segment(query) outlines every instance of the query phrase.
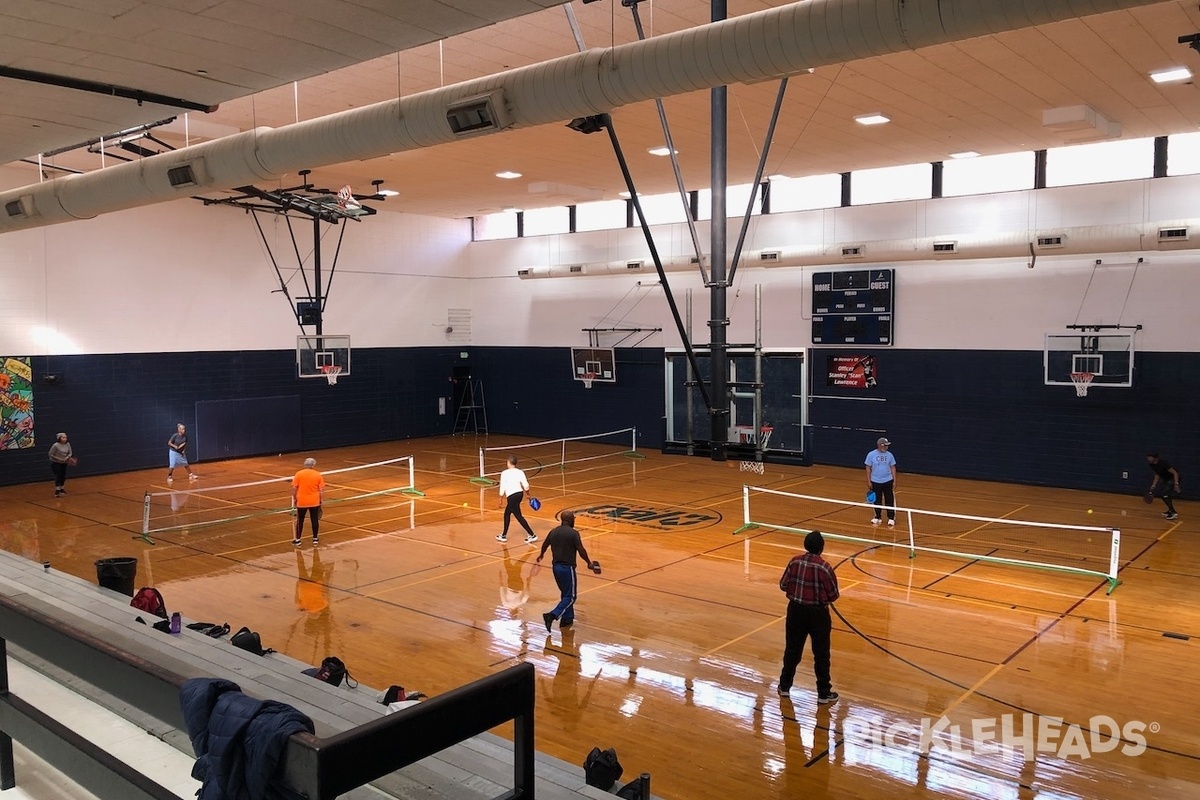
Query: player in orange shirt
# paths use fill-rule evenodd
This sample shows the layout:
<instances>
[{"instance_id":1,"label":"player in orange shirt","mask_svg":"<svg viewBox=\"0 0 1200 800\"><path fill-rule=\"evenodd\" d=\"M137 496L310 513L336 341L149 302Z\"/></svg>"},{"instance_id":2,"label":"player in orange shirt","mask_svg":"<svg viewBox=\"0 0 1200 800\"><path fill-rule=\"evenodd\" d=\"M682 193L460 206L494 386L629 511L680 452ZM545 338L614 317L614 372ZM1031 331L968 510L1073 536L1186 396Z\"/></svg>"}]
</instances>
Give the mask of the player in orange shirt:
<instances>
[{"instance_id":1,"label":"player in orange shirt","mask_svg":"<svg viewBox=\"0 0 1200 800\"><path fill-rule=\"evenodd\" d=\"M292 503L296 511L293 545L300 546L304 520L307 512L311 519L312 537L313 546L319 544L319 524L321 516L321 507L325 485L323 477L315 468L316 460L308 457L304 462L304 468L296 473L292 482Z\"/></svg>"}]
</instances>

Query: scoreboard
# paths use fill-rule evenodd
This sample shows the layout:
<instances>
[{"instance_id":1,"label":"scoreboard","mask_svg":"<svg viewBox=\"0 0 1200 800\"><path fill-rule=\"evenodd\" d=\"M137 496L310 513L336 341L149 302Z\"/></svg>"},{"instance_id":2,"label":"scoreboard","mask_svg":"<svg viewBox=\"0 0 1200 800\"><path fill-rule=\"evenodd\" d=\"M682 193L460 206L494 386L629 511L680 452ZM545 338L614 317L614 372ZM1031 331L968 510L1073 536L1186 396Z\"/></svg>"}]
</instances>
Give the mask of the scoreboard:
<instances>
[{"instance_id":1,"label":"scoreboard","mask_svg":"<svg viewBox=\"0 0 1200 800\"><path fill-rule=\"evenodd\" d=\"M826 272L815 273L813 277L812 339L813 345L891 345L893 341L894 269L878 269L874 270Z\"/></svg>"}]
</instances>

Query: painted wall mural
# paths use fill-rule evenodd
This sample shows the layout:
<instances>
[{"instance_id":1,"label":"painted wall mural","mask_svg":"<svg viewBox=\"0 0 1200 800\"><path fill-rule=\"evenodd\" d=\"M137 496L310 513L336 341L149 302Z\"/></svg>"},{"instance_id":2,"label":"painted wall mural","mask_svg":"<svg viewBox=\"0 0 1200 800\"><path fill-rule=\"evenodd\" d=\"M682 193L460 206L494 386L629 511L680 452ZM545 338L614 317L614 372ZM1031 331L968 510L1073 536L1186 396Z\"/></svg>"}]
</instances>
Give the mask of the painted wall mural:
<instances>
[{"instance_id":1,"label":"painted wall mural","mask_svg":"<svg viewBox=\"0 0 1200 800\"><path fill-rule=\"evenodd\" d=\"M0 357L0 449L20 449L33 447L35 443L31 359L27 357Z\"/></svg>"}]
</instances>

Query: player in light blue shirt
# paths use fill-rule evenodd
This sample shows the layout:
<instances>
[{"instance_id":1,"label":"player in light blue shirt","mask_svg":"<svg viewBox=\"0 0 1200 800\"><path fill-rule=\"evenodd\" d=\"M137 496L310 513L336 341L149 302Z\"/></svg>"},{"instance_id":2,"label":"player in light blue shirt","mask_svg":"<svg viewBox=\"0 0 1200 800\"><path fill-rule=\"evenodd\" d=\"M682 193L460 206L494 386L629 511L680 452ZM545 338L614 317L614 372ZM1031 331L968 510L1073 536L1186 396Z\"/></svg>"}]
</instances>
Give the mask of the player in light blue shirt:
<instances>
[{"instance_id":1,"label":"player in light blue shirt","mask_svg":"<svg viewBox=\"0 0 1200 800\"><path fill-rule=\"evenodd\" d=\"M888 526L895 526L895 498L894 494L896 475L896 460L890 451L890 441L886 438L882 437L877 440L877 447L867 454L865 464L869 489L875 493L875 509L872 524L877 526L881 521L883 508L887 508Z\"/></svg>"}]
</instances>

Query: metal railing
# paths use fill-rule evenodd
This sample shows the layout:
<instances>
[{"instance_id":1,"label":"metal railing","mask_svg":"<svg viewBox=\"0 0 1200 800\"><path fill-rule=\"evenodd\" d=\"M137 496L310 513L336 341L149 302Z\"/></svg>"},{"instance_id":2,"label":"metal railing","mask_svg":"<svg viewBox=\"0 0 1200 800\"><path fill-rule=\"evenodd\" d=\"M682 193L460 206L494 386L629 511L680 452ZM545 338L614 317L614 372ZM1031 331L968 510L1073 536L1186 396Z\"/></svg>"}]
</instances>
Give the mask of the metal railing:
<instances>
[{"instance_id":1,"label":"metal railing","mask_svg":"<svg viewBox=\"0 0 1200 800\"><path fill-rule=\"evenodd\" d=\"M10 641L139 710L178 729L185 730L178 692L188 677L155 664L68 623L0 595L0 789L16 786L11 741L17 740L92 793L106 800L178 800L176 795L78 735L9 691L6 642ZM534 669L531 664L520 664L400 711L326 738L296 733L288 742L281 765L282 782L312 800L328 800L507 722L514 722L513 786L494 800L535 800Z\"/></svg>"}]
</instances>

